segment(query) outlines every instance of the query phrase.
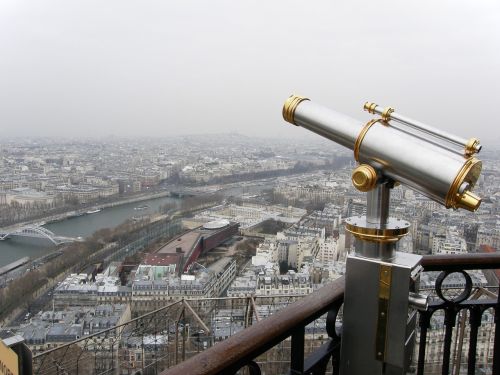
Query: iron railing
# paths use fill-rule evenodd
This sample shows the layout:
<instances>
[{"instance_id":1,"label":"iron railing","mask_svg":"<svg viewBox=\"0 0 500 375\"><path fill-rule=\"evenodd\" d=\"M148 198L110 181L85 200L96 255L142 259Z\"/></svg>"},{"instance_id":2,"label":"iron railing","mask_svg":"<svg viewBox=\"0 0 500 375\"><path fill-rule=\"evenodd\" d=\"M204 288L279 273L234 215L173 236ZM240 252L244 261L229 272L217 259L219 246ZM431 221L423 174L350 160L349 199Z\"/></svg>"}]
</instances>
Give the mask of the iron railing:
<instances>
[{"instance_id":1,"label":"iron railing","mask_svg":"<svg viewBox=\"0 0 500 375\"><path fill-rule=\"evenodd\" d=\"M34 350L33 363L33 373L38 375L61 374L156 374L189 358L259 321L305 297L304 295L276 295L270 296L233 297L184 299L172 302L163 307L113 327L99 331L66 343L57 343L45 341L37 342L31 339L26 342ZM317 344L326 340L326 323L324 319L305 328L307 334L318 339L310 340ZM280 348L282 356L290 349L285 345ZM281 358L275 358L281 362L286 362Z\"/></svg>"},{"instance_id":2,"label":"iron railing","mask_svg":"<svg viewBox=\"0 0 500 375\"><path fill-rule=\"evenodd\" d=\"M243 367L247 367L251 375L261 374L261 370L256 358L289 337L291 337L290 364L290 374L297 374L308 373L317 374L324 373L331 356L338 358L340 343L335 327L336 316L343 301L344 279L340 278L310 295L281 310L275 314L238 333L213 347L163 373L168 375L229 374L234 374ZM305 327L327 312L327 331L330 339L305 360L304 357ZM337 362L332 366L336 367Z\"/></svg>"},{"instance_id":3,"label":"iron railing","mask_svg":"<svg viewBox=\"0 0 500 375\"><path fill-rule=\"evenodd\" d=\"M290 374L325 374L330 361L330 371L334 374L338 373L340 339L337 335L336 318L343 299L343 278L338 280L267 319L237 334L208 350L162 373L162 375L186 375L235 374L246 365L252 375L262 374L257 358L271 348L291 336L291 349L289 362ZM421 261L425 271L441 271L434 286L436 297L431 301L429 310L420 314L420 332L418 352L417 373L422 374L434 373L449 374L452 359L454 374L459 374L462 366L462 348L464 336L464 312L469 311L470 331L468 337L467 374L475 374L476 368L478 329L482 323L482 318L489 309L493 310L494 326L498 328L500 308L498 284L486 289L484 285L474 286L470 281L468 270L500 269L500 254L467 254L461 255L427 256ZM443 356L438 360L441 368L426 368L426 351L429 347L428 334L432 318L438 311L444 311L444 321ZM304 360L304 326L328 310L327 329L330 340ZM447 296L444 287L446 278L457 271L465 280L463 291L454 296ZM500 329L495 329L491 368L483 369L492 374L500 374ZM460 332L453 334L459 318L461 321ZM457 347L461 340L461 345L452 357L452 343ZM462 286L452 287L447 290L461 289ZM496 295L488 289L495 289Z\"/></svg>"},{"instance_id":4,"label":"iron railing","mask_svg":"<svg viewBox=\"0 0 500 375\"><path fill-rule=\"evenodd\" d=\"M340 342L339 331L345 279L340 278L307 296L275 296L185 299L171 303L164 307L124 323L51 349L35 353L33 361L33 373L38 374L130 374L195 375L247 373L253 375L264 373L281 374L337 374L340 355ZM500 362L500 329L496 329L499 319L498 285L478 284L469 281L472 270L500 269L500 254L470 254L462 255L424 257L422 264L427 275L434 273L436 282L431 289L423 292L433 295L429 310L420 314L420 331L417 336L414 369L419 374L447 374L474 373L479 367L484 373L498 374ZM451 272L465 281L453 286L448 282ZM490 336L494 347L488 347Z\"/></svg>"},{"instance_id":5,"label":"iron railing","mask_svg":"<svg viewBox=\"0 0 500 375\"><path fill-rule=\"evenodd\" d=\"M421 375L430 373L453 374L462 374L465 366L468 375L475 374L477 369L481 368L485 373L500 374L500 330L499 326L500 300L499 285L489 285L485 286L475 285L470 274L470 270L491 270L500 268L500 254L487 254L443 255L425 257L422 263L426 272L439 271L434 287L435 297L430 304L428 311L420 312L419 321L420 329L419 336L417 374ZM442 330L444 334L438 341L434 338L434 347L438 349L440 355L434 361L430 360L428 333L432 327L434 318L439 315L438 326L442 320ZM461 280L460 286L446 285L446 280L453 274ZM486 326L483 330L484 336L481 341L477 338L481 326ZM478 346L479 342L484 347L478 354ZM482 364L477 363L478 356L484 359ZM489 345L493 341L493 348Z\"/></svg>"},{"instance_id":6,"label":"iron railing","mask_svg":"<svg viewBox=\"0 0 500 375\"><path fill-rule=\"evenodd\" d=\"M61 374L101 374L114 373L117 368L129 369L137 371L143 371L153 366L158 370L158 363L159 351L163 352L164 347L169 343L163 339L171 324L179 324L173 318L171 313L175 313L182 301L176 301L157 310L113 327L105 329L87 336L47 350L47 343L32 341L27 343L34 349L33 364L33 373L38 375ZM136 362L137 348L140 355ZM37 347L41 349L37 354ZM169 368L166 366L159 369Z\"/></svg>"}]
</instances>

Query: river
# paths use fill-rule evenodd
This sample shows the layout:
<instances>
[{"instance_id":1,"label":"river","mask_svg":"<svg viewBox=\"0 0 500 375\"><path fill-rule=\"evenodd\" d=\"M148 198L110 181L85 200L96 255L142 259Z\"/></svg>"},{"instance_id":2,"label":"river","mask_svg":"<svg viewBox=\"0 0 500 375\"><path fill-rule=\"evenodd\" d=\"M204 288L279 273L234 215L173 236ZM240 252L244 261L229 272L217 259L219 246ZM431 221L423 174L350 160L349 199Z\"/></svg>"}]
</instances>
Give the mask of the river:
<instances>
[{"instance_id":1,"label":"river","mask_svg":"<svg viewBox=\"0 0 500 375\"><path fill-rule=\"evenodd\" d=\"M107 208L97 213L72 218L57 222L45 225L43 226L59 236L78 237L86 237L98 230L104 228L114 228L133 216L138 216L158 212L160 206L169 203L180 203L181 200L177 198L163 197ZM27 256L34 259L49 253L54 249L54 245L48 240L15 237L4 241L0 241L0 267L15 261L23 257ZM262 190L271 188L274 183L267 181L258 182L246 182L228 185L226 188L220 191L224 196L234 196L241 197L242 195L259 194ZM138 210L133 208L148 205L148 209Z\"/></svg>"},{"instance_id":2,"label":"river","mask_svg":"<svg viewBox=\"0 0 500 375\"><path fill-rule=\"evenodd\" d=\"M167 203L177 203L181 200L174 198L164 197L121 205L104 209L99 212L44 225L45 228L60 236L77 237L87 237L99 229L116 227L128 219L137 216L158 212L160 207ZM44 255L52 251L54 247L50 241L41 239L31 239L15 237L4 241L0 241L0 267L26 256L33 259ZM134 209L135 207L146 206L147 204L148 208L139 210Z\"/></svg>"}]
</instances>

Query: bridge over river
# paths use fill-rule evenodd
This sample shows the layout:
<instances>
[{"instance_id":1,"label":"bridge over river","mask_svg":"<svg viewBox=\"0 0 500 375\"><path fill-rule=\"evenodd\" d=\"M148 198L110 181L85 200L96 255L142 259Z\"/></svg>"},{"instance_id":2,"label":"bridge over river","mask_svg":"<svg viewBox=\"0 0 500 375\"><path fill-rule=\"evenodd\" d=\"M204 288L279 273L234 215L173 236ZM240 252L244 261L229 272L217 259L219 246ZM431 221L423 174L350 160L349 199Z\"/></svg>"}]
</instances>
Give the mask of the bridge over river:
<instances>
[{"instance_id":1,"label":"bridge over river","mask_svg":"<svg viewBox=\"0 0 500 375\"><path fill-rule=\"evenodd\" d=\"M13 237L23 237L39 239L51 241L55 245L59 245L65 243L67 243L84 240L82 238L68 237L62 236L58 236L51 231L41 226L37 225L30 225L28 226L22 226L11 228L8 231L0 232L0 240L6 240Z\"/></svg>"}]
</instances>

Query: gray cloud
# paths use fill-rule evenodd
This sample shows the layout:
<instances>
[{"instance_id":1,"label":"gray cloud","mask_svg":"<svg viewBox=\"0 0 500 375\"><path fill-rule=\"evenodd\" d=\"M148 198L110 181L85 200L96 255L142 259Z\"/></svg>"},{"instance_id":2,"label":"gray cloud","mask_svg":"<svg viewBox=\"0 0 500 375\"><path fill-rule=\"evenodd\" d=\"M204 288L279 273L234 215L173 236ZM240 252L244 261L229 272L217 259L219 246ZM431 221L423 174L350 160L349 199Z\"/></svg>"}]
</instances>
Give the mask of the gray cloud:
<instances>
[{"instance_id":1,"label":"gray cloud","mask_svg":"<svg viewBox=\"0 0 500 375\"><path fill-rule=\"evenodd\" d=\"M478 136L485 142L500 137L494 122L500 85L500 4L492 0L478 2L466 1L351 1L343 3L331 1L197 1L181 0L159 1L66 1L35 1L3 0L0 4L0 126L5 135L106 135L110 134L167 136L171 134L235 132L252 135L304 135L304 130L286 127L281 119L281 105L289 94L298 93L362 120L368 118L361 108L366 99L393 106L407 115L465 137Z\"/></svg>"}]
</instances>

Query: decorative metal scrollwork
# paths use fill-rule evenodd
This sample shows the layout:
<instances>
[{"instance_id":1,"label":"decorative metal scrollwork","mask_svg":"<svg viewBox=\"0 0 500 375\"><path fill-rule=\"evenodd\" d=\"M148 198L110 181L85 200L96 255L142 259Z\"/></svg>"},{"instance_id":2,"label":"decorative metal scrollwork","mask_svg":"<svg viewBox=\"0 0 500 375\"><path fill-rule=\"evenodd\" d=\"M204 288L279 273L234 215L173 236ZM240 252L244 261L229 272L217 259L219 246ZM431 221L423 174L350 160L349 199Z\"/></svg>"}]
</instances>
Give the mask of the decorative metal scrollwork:
<instances>
[{"instance_id":1,"label":"decorative metal scrollwork","mask_svg":"<svg viewBox=\"0 0 500 375\"><path fill-rule=\"evenodd\" d=\"M250 361L246 366L249 370L250 375L261 375L261 370L258 364L254 361Z\"/></svg>"},{"instance_id":2,"label":"decorative metal scrollwork","mask_svg":"<svg viewBox=\"0 0 500 375\"><path fill-rule=\"evenodd\" d=\"M246 367L248 370L249 375L261 375L262 373L259 365L253 360L244 365L239 369L235 371L232 375L236 375L238 372L239 371Z\"/></svg>"},{"instance_id":3,"label":"decorative metal scrollwork","mask_svg":"<svg viewBox=\"0 0 500 375\"><path fill-rule=\"evenodd\" d=\"M335 340L340 340L341 336L342 327L341 323L337 323L337 319L343 305L343 303L339 303L332 309L327 313L326 324L326 329L328 336Z\"/></svg>"},{"instance_id":4,"label":"decorative metal scrollwork","mask_svg":"<svg viewBox=\"0 0 500 375\"><path fill-rule=\"evenodd\" d=\"M444 302L456 304L464 301L469 298L472 292L473 283L471 278L469 274L465 271L442 271L439 275L436 281L435 288L437 294ZM448 276L455 273L456 274L460 274L465 278L465 283L463 287L463 291L459 295L452 297L447 297L443 291L443 283Z\"/></svg>"}]
</instances>

